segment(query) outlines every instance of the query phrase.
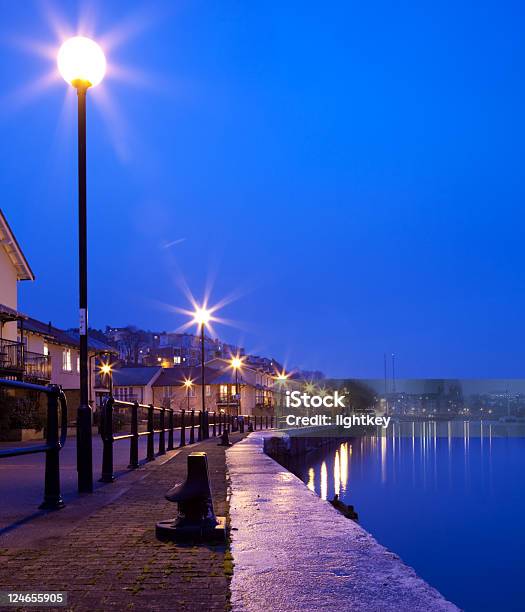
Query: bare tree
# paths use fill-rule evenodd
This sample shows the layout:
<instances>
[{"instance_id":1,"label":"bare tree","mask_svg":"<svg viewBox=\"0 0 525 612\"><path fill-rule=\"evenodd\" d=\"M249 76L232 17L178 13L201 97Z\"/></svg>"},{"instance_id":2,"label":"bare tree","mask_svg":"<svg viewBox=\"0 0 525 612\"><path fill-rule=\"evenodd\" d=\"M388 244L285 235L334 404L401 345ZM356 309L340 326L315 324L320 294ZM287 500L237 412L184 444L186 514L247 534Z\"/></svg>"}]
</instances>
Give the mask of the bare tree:
<instances>
[{"instance_id":1,"label":"bare tree","mask_svg":"<svg viewBox=\"0 0 525 612\"><path fill-rule=\"evenodd\" d=\"M148 342L148 334L134 326L127 326L120 332L118 343L121 354L128 364L138 365L139 361L139 354L141 349L147 346Z\"/></svg>"}]
</instances>

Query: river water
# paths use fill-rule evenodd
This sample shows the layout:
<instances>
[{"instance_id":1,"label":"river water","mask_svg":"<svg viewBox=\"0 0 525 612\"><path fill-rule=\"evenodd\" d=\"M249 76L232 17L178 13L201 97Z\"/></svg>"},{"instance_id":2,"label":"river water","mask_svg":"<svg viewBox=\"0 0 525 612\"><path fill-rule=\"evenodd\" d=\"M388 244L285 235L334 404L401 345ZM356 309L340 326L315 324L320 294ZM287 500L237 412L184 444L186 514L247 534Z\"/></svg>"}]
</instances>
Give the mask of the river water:
<instances>
[{"instance_id":1,"label":"river water","mask_svg":"<svg viewBox=\"0 0 525 612\"><path fill-rule=\"evenodd\" d=\"M359 523L382 544L396 553L448 599L469 612L525 610L525 438L497 437L491 426L456 422L453 429L448 424L419 423L394 426L387 437L366 437L334 442L329 446L310 454L290 467L309 487L324 499L331 499L337 493L342 501L353 505L359 516Z\"/></svg>"}]
</instances>

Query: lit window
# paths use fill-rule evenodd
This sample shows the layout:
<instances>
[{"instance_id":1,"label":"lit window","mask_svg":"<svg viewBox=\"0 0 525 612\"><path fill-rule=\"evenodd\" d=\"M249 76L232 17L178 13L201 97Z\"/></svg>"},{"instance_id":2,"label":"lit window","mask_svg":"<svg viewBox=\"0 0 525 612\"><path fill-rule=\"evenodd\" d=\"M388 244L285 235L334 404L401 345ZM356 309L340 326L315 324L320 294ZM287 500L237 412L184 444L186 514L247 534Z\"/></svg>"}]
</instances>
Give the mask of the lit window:
<instances>
[{"instance_id":1,"label":"lit window","mask_svg":"<svg viewBox=\"0 0 525 612\"><path fill-rule=\"evenodd\" d=\"M62 367L63 371L70 372L72 371L71 350L69 349L64 349L62 354L63 360L63 365Z\"/></svg>"},{"instance_id":2,"label":"lit window","mask_svg":"<svg viewBox=\"0 0 525 612\"><path fill-rule=\"evenodd\" d=\"M219 392L221 396L225 397L228 393L228 389L227 385L223 384L221 384L220 387Z\"/></svg>"},{"instance_id":3,"label":"lit window","mask_svg":"<svg viewBox=\"0 0 525 612\"><path fill-rule=\"evenodd\" d=\"M205 388L205 392L206 396L211 396L211 385L206 385Z\"/></svg>"},{"instance_id":4,"label":"lit window","mask_svg":"<svg viewBox=\"0 0 525 612\"><path fill-rule=\"evenodd\" d=\"M76 365L77 369L77 372L80 372L80 356L77 356L77 361Z\"/></svg>"},{"instance_id":5,"label":"lit window","mask_svg":"<svg viewBox=\"0 0 525 612\"><path fill-rule=\"evenodd\" d=\"M176 364L180 364L181 362L181 357L179 356L174 356L173 359L173 363Z\"/></svg>"},{"instance_id":6,"label":"lit window","mask_svg":"<svg viewBox=\"0 0 525 612\"><path fill-rule=\"evenodd\" d=\"M46 356L50 355L49 354L49 348L47 343L44 343L43 350L43 354Z\"/></svg>"}]
</instances>

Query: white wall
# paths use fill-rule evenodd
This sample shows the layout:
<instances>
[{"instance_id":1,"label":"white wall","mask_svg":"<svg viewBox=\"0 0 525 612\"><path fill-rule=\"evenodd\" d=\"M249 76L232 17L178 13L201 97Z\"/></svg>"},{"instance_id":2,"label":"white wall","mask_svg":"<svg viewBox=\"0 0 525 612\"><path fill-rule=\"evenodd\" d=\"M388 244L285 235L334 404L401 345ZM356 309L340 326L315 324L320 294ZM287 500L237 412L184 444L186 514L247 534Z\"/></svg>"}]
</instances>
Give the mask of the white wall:
<instances>
[{"instance_id":1,"label":"white wall","mask_svg":"<svg viewBox=\"0 0 525 612\"><path fill-rule=\"evenodd\" d=\"M17 277L16 270L4 249L0 247L0 303L10 307L17 310ZM2 336L5 339L17 341L17 322L10 322L3 325Z\"/></svg>"}]
</instances>

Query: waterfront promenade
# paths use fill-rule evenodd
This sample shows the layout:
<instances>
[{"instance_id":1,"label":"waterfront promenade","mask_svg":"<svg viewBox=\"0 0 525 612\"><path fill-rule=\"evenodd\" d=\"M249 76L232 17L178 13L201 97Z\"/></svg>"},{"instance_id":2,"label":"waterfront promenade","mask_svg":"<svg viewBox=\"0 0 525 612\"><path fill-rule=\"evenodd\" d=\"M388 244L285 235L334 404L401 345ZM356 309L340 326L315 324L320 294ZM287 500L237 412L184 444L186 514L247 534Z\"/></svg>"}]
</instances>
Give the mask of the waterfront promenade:
<instances>
[{"instance_id":1,"label":"waterfront promenade","mask_svg":"<svg viewBox=\"0 0 525 612\"><path fill-rule=\"evenodd\" d=\"M236 611L259 612L266 609L284 612L324 610L454 612L458 610L395 555L381 546L370 535L313 493L295 476L263 452L263 438L277 435L275 431L258 431L248 435L232 434L233 447L221 447L217 437L170 452L136 470L126 472L113 483L97 486L94 494L72 497L64 510L35 514L26 521L19 521L0 535L0 590L67 591L68 609L86 611L127 610ZM155 537L155 522L175 516L177 508L163 497L170 487L186 478L187 454L196 451L207 452L216 515L230 517L230 544L218 546L185 546L159 542Z\"/></svg>"},{"instance_id":2,"label":"waterfront promenade","mask_svg":"<svg viewBox=\"0 0 525 612\"><path fill-rule=\"evenodd\" d=\"M224 448L217 445L218 439L212 439L172 452L110 484L98 488L93 495L72 500L65 509L37 517L0 538L0 590L68 591L68 609L96 611L117 610L169 610L194 611L227 609L229 596L228 581L229 563L223 546L176 546L170 543L162 543L155 539L155 522L176 515L176 505L165 500L164 495L174 483L185 479L188 453L199 450L207 452L215 509L218 515L226 515L226 478ZM240 438L240 434L232 434L233 441Z\"/></svg>"}]
</instances>

